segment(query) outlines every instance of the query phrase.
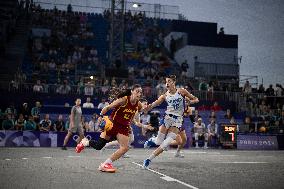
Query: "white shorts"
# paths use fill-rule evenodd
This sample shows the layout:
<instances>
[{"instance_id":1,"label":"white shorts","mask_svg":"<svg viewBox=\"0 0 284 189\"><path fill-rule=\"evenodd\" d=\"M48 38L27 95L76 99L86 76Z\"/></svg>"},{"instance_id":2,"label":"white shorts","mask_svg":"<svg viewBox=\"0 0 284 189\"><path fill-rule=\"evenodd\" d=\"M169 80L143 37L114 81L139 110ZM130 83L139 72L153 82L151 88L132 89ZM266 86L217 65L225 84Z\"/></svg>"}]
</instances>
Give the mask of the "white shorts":
<instances>
[{"instance_id":1,"label":"white shorts","mask_svg":"<svg viewBox=\"0 0 284 189\"><path fill-rule=\"evenodd\" d=\"M166 114L164 118L164 125L167 129L171 127L177 127L179 130L182 126L183 122L183 116L177 116L169 114Z\"/></svg>"}]
</instances>

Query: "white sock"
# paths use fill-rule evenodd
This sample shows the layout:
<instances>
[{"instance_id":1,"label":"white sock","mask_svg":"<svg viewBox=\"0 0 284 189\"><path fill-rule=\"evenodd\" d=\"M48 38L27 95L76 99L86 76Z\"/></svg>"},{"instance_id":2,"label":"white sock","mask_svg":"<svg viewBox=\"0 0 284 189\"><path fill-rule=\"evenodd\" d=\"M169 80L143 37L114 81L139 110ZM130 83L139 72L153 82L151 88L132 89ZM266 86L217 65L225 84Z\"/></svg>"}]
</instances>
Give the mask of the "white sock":
<instances>
[{"instance_id":1,"label":"white sock","mask_svg":"<svg viewBox=\"0 0 284 189\"><path fill-rule=\"evenodd\" d=\"M208 142L205 142L204 147L207 147Z\"/></svg>"},{"instance_id":2,"label":"white sock","mask_svg":"<svg viewBox=\"0 0 284 189\"><path fill-rule=\"evenodd\" d=\"M180 154L181 149L177 149L176 154Z\"/></svg>"},{"instance_id":3,"label":"white sock","mask_svg":"<svg viewBox=\"0 0 284 189\"><path fill-rule=\"evenodd\" d=\"M154 154L151 154L148 159L152 160L153 159L156 157Z\"/></svg>"},{"instance_id":4,"label":"white sock","mask_svg":"<svg viewBox=\"0 0 284 189\"><path fill-rule=\"evenodd\" d=\"M109 158L104 162L104 164L108 163L112 164L112 160Z\"/></svg>"}]
</instances>

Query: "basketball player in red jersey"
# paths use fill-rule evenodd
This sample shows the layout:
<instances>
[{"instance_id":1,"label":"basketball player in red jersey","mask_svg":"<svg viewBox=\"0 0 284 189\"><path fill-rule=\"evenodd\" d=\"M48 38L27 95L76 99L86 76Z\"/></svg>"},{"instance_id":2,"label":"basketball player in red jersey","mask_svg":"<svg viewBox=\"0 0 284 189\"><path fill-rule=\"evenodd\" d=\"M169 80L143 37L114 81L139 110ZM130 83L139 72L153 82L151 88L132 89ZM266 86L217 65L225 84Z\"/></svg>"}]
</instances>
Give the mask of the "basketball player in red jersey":
<instances>
[{"instance_id":1,"label":"basketball player in red jersey","mask_svg":"<svg viewBox=\"0 0 284 189\"><path fill-rule=\"evenodd\" d=\"M142 109L142 105L139 100L142 95L142 89L140 85L137 84L132 87L130 94L123 96L120 94L118 99L113 102L109 105L103 108L100 114L102 118L103 117L109 110L113 110L109 118L105 116L103 118L106 123L105 127L104 132L102 132L98 141L91 140L89 141L85 138L78 144L76 148L76 152L79 153L86 147L84 146L90 146L97 150L101 150L105 145L107 143L112 139L116 138L120 144L120 148L115 152L103 163L99 166L99 170L103 172L114 172L117 170L113 167L112 163L118 159L124 154L128 151L129 147L128 145L129 141L129 133L132 121L138 126L141 127L152 128L141 124L139 120L134 119L134 117L139 119L139 116L134 116Z\"/></svg>"}]
</instances>

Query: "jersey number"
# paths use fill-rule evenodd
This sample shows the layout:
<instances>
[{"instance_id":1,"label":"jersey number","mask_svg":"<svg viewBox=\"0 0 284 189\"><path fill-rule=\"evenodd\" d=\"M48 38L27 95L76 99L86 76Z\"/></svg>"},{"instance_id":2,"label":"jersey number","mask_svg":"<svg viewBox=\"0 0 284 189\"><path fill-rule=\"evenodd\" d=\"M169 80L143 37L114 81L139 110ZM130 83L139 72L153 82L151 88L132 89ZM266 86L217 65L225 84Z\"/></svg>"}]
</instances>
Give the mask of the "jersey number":
<instances>
[{"instance_id":1,"label":"jersey number","mask_svg":"<svg viewBox=\"0 0 284 189\"><path fill-rule=\"evenodd\" d=\"M130 115L128 114L124 114L124 118L128 120L130 119Z\"/></svg>"}]
</instances>

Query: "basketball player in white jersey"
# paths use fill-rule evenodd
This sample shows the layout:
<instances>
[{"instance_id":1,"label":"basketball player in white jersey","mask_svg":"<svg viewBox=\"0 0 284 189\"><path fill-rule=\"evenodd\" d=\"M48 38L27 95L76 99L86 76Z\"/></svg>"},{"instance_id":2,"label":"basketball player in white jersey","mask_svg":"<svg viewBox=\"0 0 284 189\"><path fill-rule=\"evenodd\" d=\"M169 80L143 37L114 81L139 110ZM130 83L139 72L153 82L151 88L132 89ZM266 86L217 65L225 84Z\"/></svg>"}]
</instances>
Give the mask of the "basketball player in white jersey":
<instances>
[{"instance_id":1,"label":"basketball player in white jersey","mask_svg":"<svg viewBox=\"0 0 284 189\"><path fill-rule=\"evenodd\" d=\"M186 89L182 88L176 88L176 75L171 75L166 77L166 81L167 93L163 94L155 101L146 108L146 112L166 101L167 103L167 108L165 112L164 120L164 124L159 128L158 136L156 138L155 144L160 146L143 162L144 168L147 168L152 160L157 156L163 152L176 138L179 133L183 123L183 117L185 109L185 97L189 98L189 99L194 101L198 101L198 98L189 93Z\"/></svg>"}]
</instances>

